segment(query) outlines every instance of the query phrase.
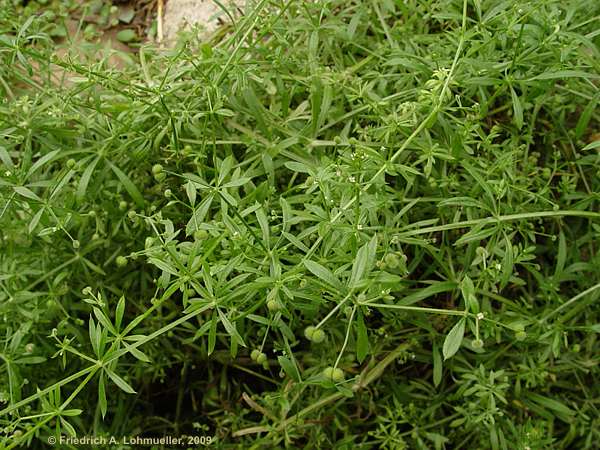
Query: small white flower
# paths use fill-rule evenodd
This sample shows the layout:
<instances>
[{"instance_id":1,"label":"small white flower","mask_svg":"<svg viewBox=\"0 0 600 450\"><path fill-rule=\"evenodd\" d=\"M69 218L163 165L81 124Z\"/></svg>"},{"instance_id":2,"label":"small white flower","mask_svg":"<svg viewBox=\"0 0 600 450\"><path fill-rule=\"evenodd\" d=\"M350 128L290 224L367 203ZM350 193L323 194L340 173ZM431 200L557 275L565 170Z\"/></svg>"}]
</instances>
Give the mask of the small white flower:
<instances>
[{"instance_id":1,"label":"small white flower","mask_svg":"<svg viewBox=\"0 0 600 450\"><path fill-rule=\"evenodd\" d=\"M478 313L476 317L478 320L482 320L484 318L484 314L481 312L479 313Z\"/></svg>"}]
</instances>

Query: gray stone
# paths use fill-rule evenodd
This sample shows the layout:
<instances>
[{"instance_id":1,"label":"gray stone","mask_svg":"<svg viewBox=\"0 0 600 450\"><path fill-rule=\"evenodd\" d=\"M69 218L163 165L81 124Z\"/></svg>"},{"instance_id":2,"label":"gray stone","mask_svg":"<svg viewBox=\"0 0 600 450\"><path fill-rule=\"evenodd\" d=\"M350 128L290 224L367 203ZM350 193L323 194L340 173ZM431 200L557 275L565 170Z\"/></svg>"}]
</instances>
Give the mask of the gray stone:
<instances>
[{"instance_id":1,"label":"gray stone","mask_svg":"<svg viewBox=\"0 0 600 450\"><path fill-rule=\"evenodd\" d=\"M218 29L222 24L230 22L229 17L218 4L211 0L168 0L165 6L165 10L163 18L163 31L164 35L163 42L167 45L173 45L176 41L179 30L189 30L196 26L200 28L203 36L208 36ZM223 0L219 2L227 8L230 14L236 19L240 16L240 12L245 4L247 0Z\"/></svg>"}]
</instances>

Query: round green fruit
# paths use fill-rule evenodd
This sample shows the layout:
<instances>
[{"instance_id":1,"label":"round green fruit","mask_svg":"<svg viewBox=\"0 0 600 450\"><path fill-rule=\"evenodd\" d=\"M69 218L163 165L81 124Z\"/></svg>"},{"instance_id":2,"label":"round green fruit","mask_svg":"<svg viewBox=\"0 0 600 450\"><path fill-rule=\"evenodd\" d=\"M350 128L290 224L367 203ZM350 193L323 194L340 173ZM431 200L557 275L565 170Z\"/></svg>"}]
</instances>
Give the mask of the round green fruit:
<instances>
[{"instance_id":1,"label":"round green fruit","mask_svg":"<svg viewBox=\"0 0 600 450\"><path fill-rule=\"evenodd\" d=\"M272 299L268 301L267 302L267 307L269 310L270 311L275 312L281 309L281 305L278 300Z\"/></svg>"},{"instance_id":2,"label":"round green fruit","mask_svg":"<svg viewBox=\"0 0 600 450\"><path fill-rule=\"evenodd\" d=\"M474 339L471 344L474 349L479 349L483 348L484 344L483 340L479 339Z\"/></svg>"},{"instance_id":3,"label":"round green fruit","mask_svg":"<svg viewBox=\"0 0 600 450\"><path fill-rule=\"evenodd\" d=\"M194 233L194 239L197 240L203 240L207 239L209 235L207 231L205 230L196 230Z\"/></svg>"},{"instance_id":4,"label":"round green fruit","mask_svg":"<svg viewBox=\"0 0 600 450\"><path fill-rule=\"evenodd\" d=\"M118 267L124 267L126 264L127 266L127 258L123 256L118 256L116 259L116 263Z\"/></svg>"}]
</instances>

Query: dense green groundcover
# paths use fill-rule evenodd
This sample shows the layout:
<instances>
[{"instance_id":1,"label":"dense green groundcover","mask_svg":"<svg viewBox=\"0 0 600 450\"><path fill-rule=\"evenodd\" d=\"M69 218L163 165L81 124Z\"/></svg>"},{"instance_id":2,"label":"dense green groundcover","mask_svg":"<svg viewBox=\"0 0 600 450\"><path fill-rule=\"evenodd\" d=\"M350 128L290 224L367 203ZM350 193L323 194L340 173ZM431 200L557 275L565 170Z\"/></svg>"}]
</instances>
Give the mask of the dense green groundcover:
<instances>
[{"instance_id":1,"label":"dense green groundcover","mask_svg":"<svg viewBox=\"0 0 600 450\"><path fill-rule=\"evenodd\" d=\"M217 448L593 449L600 440L600 202L599 112L600 84L600 3L587 0L425 0L383 0L255 0L235 26L206 44L190 36L171 51L144 46L120 69L111 68L103 57L55 49L68 46L46 36L59 19L55 14L21 15L5 0L0 12L0 422L3 448L47 448L52 436L194 436Z\"/></svg>"}]
</instances>

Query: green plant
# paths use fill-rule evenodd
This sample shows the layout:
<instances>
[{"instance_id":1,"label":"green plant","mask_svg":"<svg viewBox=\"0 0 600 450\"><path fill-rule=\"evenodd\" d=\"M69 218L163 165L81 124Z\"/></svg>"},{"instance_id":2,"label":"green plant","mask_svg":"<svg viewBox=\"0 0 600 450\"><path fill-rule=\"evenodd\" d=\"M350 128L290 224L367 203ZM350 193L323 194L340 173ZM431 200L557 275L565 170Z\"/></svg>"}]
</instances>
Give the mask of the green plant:
<instances>
[{"instance_id":1,"label":"green plant","mask_svg":"<svg viewBox=\"0 0 600 450\"><path fill-rule=\"evenodd\" d=\"M598 5L582 1L536 0L525 5L518 1L347 1L287 2L260 0L226 33L207 43L189 37L167 52L141 45L137 58L118 72L105 60L61 58L48 34L47 15L23 17L0 7L0 87L5 100L0 106L0 245L1 370L3 446L46 448L48 436L61 434L146 435L207 434L223 445L256 448L492 448L593 448L598 437L598 300L600 293L598 111Z\"/></svg>"}]
</instances>

